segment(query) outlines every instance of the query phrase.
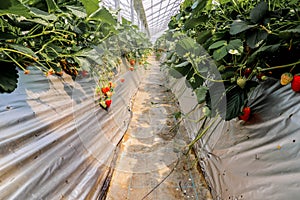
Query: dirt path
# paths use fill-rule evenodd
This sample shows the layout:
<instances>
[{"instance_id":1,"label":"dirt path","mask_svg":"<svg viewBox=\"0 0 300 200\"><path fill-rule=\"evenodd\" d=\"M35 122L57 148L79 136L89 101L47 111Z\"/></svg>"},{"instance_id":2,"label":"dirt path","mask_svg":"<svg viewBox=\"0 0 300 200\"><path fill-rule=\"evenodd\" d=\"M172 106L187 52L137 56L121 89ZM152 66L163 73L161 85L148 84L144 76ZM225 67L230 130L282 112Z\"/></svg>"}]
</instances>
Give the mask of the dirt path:
<instances>
[{"instance_id":1,"label":"dirt path","mask_svg":"<svg viewBox=\"0 0 300 200\"><path fill-rule=\"evenodd\" d=\"M151 58L150 61L152 65L145 76L133 101L132 114L132 118L127 131L120 145L118 153L118 158L114 167L114 171L107 196L106 200L142 200L140 199L165 200L191 199L204 200L211 199L208 191L205 186L202 175L197 166L195 158L193 154L183 155L181 151L182 147L187 144L183 127L175 128L176 122L175 113L179 112L177 102L174 96L168 89L163 86L166 79L160 71L158 62Z\"/></svg>"}]
</instances>

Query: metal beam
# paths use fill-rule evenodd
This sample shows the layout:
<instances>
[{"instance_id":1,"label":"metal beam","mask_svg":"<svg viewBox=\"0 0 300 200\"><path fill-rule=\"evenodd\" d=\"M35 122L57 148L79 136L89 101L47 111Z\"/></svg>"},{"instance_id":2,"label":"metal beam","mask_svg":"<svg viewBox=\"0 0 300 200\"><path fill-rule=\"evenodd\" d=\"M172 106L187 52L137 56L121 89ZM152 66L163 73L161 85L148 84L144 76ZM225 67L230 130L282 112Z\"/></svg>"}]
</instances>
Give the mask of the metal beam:
<instances>
[{"instance_id":1,"label":"metal beam","mask_svg":"<svg viewBox=\"0 0 300 200\"><path fill-rule=\"evenodd\" d=\"M150 32L149 31L147 19L143 5L142 0L134 0L134 7L138 15L138 17L141 21L147 35L150 36Z\"/></svg>"},{"instance_id":2,"label":"metal beam","mask_svg":"<svg viewBox=\"0 0 300 200\"><path fill-rule=\"evenodd\" d=\"M131 21L134 25L134 0L132 0L130 1L131 13Z\"/></svg>"},{"instance_id":3,"label":"metal beam","mask_svg":"<svg viewBox=\"0 0 300 200\"><path fill-rule=\"evenodd\" d=\"M179 5L181 4L176 4L174 3L172 7L169 11L170 12L168 12L170 16L171 12L173 15L173 12L176 7L174 7ZM159 18L159 15L153 18L152 19L150 23L149 22L149 27L152 23L153 25L153 22L157 22L159 20L155 20L155 21L153 20ZM164 15L167 13L166 11Z\"/></svg>"}]
</instances>

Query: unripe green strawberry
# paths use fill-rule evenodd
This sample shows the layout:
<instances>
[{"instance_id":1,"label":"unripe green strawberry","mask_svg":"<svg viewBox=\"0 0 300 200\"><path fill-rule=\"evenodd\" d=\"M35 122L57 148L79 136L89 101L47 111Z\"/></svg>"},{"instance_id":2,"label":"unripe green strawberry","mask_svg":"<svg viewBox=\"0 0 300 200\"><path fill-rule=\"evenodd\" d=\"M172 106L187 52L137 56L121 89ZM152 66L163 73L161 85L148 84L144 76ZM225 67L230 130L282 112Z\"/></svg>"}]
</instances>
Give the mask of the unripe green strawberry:
<instances>
[{"instance_id":1,"label":"unripe green strawberry","mask_svg":"<svg viewBox=\"0 0 300 200\"><path fill-rule=\"evenodd\" d=\"M238 85L243 89L245 87L247 80L246 78L240 77L237 79L237 85Z\"/></svg>"},{"instance_id":2,"label":"unripe green strawberry","mask_svg":"<svg viewBox=\"0 0 300 200\"><path fill-rule=\"evenodd\" d=\"M300 92L300 75L294 75L293 80L291 83L291 86L292 90L296 92Z\"/></svg>"},{"instance_id":3,"label":"unripe green strawberry","mask_svg":"<svg viewBox=\"0 0 300 200\"><path fill-rule=\"evenodd\" d=\"M202 111L204 115L204 116L209 117L211 114L211 110L206 106L204 107L203 107Z\"/></svg>"}]
</instances>

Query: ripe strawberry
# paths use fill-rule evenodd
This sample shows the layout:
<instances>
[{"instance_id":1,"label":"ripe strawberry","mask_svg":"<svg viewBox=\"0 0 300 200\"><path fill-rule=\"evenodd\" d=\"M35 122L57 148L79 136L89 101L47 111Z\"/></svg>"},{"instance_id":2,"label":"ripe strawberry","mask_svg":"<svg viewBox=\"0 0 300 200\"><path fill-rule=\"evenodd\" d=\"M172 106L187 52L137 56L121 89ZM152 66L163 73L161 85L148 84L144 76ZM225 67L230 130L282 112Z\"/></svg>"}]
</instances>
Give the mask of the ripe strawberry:
<instances>
[{"instance_id":1,"label":"ripe strawberry","mask_svg":"<svg viewBox=\"0 0 300 200\"><path fill-rule=\"evenodd\" d=\"M102 93L106 94L109 90L110 92L110 88L108 87L105 87L101 88Z\"/></svg>"},{"instance_id":2,"label":"ripe strawberry","mask_svg":"<svg viewBox=\"0 0 300 200\"><path fill-rule=\"evenodd\" d=\"M125 79L123 78L119 80L121 81L119 82L124 83L125 81Z\"/></svg>"},{"instance_id":3,"label":"ripe strawberry","mask_svg":"<svg viewBox=\"0 0 300 200\"><path fill-rule=\"evenodd\" d=\"M256 75L256 78L260 81L264 80L263 79L262 77L265 77L265 74L264 73L260 73Z\"/></svg>"},{"instance_id":4,"label":"ripe strawberry","mask_svg":"<svg viewBox=\"0 0 300 200\"><path fill-rule=\"evenodd\" d=\"M130 65L133 65L131 66L135 65L135 60L131 59L130 61Z\"/></svg>"},{"instance_id":5,"label":"ripe strawberry","mask_svg":"<svg viewBox=\"0 0 300 200\"><path fill-rule=\"evenodd\" d=\"M247 79L252 72L252 69L250 68L246 68L244 71L244 75Z\"/></svg>"},{"instance_id":6,"label":"ripe strawberry","mask_svg":"<svg viewBox=\"0 0 300 200\"><path fill-rule=\"evenodd\" d=\"M294 75L293 79L291 83L291 87L293 91L298 92L300 92L300 75L296 75L298 74Z\"/></svg>"},{"instance_id":7,"label":"ripe strawberry","mask_svg":"<svg viewBox=\"0 0 300 200\"><path fill-rule=\"evenodd\" d=\"M106 107L109 108L112 102L112 100L110 99L106 99L108 100L105 100Z\"/></svg>"},{"instance_id":8,"label":"ripe strawberry","mask_svg":"<svg viewBox=\"0 0 300 200\"><path fill-rule=\"evenodd\" d=\"M239 119L244 121L248 121L249 117L250 117L251 111L250 107L244 107L243 110L243 114L239 116Z\"/></svg>"}]
</instances>

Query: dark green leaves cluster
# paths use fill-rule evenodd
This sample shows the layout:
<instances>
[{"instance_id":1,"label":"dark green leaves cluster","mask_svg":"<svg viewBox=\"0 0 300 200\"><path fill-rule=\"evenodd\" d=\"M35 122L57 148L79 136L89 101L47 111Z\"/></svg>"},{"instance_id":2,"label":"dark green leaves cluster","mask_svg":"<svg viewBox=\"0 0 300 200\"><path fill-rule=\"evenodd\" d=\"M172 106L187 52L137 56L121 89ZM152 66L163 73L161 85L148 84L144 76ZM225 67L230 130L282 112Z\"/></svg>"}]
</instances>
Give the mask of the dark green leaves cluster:
<instances>
[{"instance_id":1,"label":"dark green leaves cluster","mask_svg":"<svg viewBox=\"0 0 300 200\"><path fill-rule=\"evenodd\" d=\"M279 1L265 0L267 1L237 1L221 0L217 1L203 0L185 0L181 8L181 12L171 18L169 25L170 31L173 35L180 33L184 34L190 39L184 40L180 39L176 43L174 51L176 56L175 62L168 60L170 67L177 70L186 78L189 83L195 80L197 76L201 75L199 85L194 85L193 89L197 95L200 104L203 102L203 94L207 95L205 101L209 108L213 109L214 107L220 109L212 99L210 92L206 92L203 87L207 87L207 83L203 78L207 77L208 70L201 72L195 65L195 61L197 56L192 58L186 57L188 53L196 55L204 51L200 47L204 49L214 61L224 82L225 91L224 98L226 101L226 116L222 116L224 119L229 120L238 116L246 103L248 94L251 89L256 86L256 76L271 76L278 79L283 72L292 70L294 74L300 72L299 65L300 39L300 18L299 1L295 0L291 1L287 0ZM239 87L237 83L237 78L244 78L248 81L245 87ZM281 65L290 67L283 70L275 68ZM253 71L251 74L244 74L245 69ZM213 65L205 64L200 66L205 66L209 69Z\"/></svg>"},{"instance_id":2,"label":"dark green leaves cluster","mask_svg":"<svg viewBox=\"0 0 300 200\"><path fill-rule=\"evenodd\" d=\"M122 54L134 51L140 47L143 49L149 48L150 44L145 36L137 31L129 23L122 26L117 26L117 19L110 11L103 7L99 7L99 0L72 0L68 1L58 0L8 0L0 2L0 47L1 65L7 72L5 76L1 74L0 92L9 92L13 91L17 84L17 70L10 70L11 66L18 67L25 70L27 65L34 65L46 73L50 69L55 71L55 73L60 74L62 70L74 77L78 76L78 71L83 70L88 70L93 66L98 67L100 71L106 71L113 70L116 66L117 61ZM7 75L8 71L15 74Z\"/></svg>"}]
</instances>

